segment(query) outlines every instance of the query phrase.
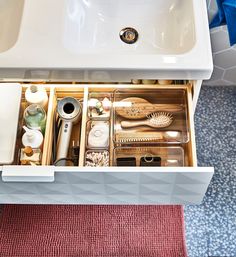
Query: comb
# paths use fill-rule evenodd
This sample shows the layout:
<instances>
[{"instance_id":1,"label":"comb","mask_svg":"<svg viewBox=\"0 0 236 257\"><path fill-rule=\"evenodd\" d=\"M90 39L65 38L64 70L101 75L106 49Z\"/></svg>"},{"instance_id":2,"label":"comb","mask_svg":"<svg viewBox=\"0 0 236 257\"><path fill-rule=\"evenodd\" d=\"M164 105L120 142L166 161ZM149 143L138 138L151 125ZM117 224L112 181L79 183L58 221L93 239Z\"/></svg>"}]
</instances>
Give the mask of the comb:
<instances>
[{"instance_id":1,"label":"comb","mask_svg":"<svg viewBox=\"0 0 236 257\"><path fill-rule=\"evenodd\" d=\"M116 136L116 142L118 143L122 143L147 142L153 142L163 140L163 133L155 132L136 132L134 133L117 133Z\"/></svg>"}]
</instances>

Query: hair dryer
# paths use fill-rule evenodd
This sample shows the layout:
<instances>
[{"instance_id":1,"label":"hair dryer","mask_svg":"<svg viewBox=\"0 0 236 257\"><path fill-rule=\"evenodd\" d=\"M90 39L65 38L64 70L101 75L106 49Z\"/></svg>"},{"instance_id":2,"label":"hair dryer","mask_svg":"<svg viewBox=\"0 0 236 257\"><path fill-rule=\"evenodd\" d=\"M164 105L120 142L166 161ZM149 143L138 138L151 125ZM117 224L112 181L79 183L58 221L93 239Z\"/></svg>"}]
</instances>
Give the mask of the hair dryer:
<instances>
[{"instance_id":1,"label":"hair dryer","mask_svg":"<svg viewBox=\"0 0 236 257\"><path fill-rule=\"evenodd\" d=\"M59 116L62 121L59 138L57 146L57 160L61 159L62 158L66 158L68 153L69 146L71 134L73 126L73 124L75 124L80 121L82 114L82 107L79 101L76 99L72 97L65 97L58 102L57 107L57 111Z\"/></svg>"}]
</instances>

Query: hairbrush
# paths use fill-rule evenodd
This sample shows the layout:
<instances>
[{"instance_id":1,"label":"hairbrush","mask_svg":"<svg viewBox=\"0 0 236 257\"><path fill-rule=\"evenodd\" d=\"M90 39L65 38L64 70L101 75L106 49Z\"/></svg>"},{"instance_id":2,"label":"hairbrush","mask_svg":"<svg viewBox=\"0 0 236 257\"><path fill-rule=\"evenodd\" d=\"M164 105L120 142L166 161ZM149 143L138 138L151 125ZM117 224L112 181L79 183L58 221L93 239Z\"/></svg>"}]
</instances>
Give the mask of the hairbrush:
<instances>
[{"instance_id":1,"label":"hairbrush","mask_svg":"<svg viewBox=\"0 0 236 257\"><path fill-rule=\"evenodd\" d=\"M148 115L146 120L136 121L121 121L121 127L124 128L131 128L141 126L148 126L154 128L164 128L170 126L173 121L173 117L170 113L164 112L157 112L149 115Z\"/></svg>"},{"instance_id":2,"label":"hairbrush","mask_svg":"<svg viewBox=\"0 0 236 257\"><path fill-rule=\"evenodd\" d=\"M158 111L161 112L178 112L183 111L183 106L179 104L153 104L149 102L145 99L137 97L129 97L115 103L115 109L116 113L122 117L129 119L142 119L146 117L146 116L150 114Z\"/></svg>"}]
</instances>

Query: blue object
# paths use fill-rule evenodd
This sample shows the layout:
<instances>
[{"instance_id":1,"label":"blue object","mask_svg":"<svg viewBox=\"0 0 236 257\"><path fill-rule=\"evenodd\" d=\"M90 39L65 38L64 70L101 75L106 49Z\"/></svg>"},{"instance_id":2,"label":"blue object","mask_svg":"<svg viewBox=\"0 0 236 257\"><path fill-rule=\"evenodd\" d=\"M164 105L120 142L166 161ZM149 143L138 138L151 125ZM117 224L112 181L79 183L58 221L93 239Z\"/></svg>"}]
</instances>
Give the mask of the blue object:
<instances>
[{"instance_id":1,"label":"blue object","mask_svg":"<svg viewBox=\"0 0 236 257\"><path fill-rule=\"evenodd\" d=\"M212 28L223 25L227 24L229 35L230 40L230 44L231 46L235 44L236 44L236 0L216 0L218 5L218 12L211 22L210 24L210 28Z\"/></svg>"}]
</instances>

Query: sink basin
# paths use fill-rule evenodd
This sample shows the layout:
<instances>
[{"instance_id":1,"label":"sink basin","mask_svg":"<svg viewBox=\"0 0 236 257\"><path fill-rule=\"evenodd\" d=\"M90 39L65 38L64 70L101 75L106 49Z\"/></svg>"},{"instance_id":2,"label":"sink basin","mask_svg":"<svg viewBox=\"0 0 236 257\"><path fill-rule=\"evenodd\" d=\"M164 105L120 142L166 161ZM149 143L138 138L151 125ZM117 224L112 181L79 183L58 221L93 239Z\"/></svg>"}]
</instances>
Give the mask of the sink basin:
<instances>
[{"instance_id":1,"label":"sink basin","mask_svg":"<svg viewBox=\"0 0 236 257\"><path fill-rule=\"evenodd\" d=\"M211 75L213 67L206 4L206 0L59 0L34 0L0 0L0 20L3 25L0 30L0 78L29 80L33 79L48 80L70 80L97 82L128 82L132 79L208 79Z\"/></svg>"},{"instance_id":2,"label":"sink basin","mask_svg":"<svg viewBox=\"0 0 236 257\"><path fill-rule=\"evenodd\" d=\"M182 54L187 52L193 48L195 43L195 24L192 18L194 15L192 1L188 0L166 0L162 1L152 0L118 0L114 1L100 0L68 0L66 3L66 8L64 38L64 44L66 48L76 53L87 54L87 53L100 54L106 53L111 54L115 53L120 54ZM125 43L120 39L119 34L122 29L128 27L136 29L139 35L136 43L130 44Z\"/></svg>"},{"instance_id":3,"label":"sink basin","mask_svg":"<svg viewBox=\"0 0 236 257\"><path fill-rule=\"evenodd\" d=\"M0 0L0 25L1 23L0 30L0 52L2 52L6 51L15 45L16 42L19 34L19 32L21 20L23 10L24 0Z\"/></svg>"}]
</instances>

